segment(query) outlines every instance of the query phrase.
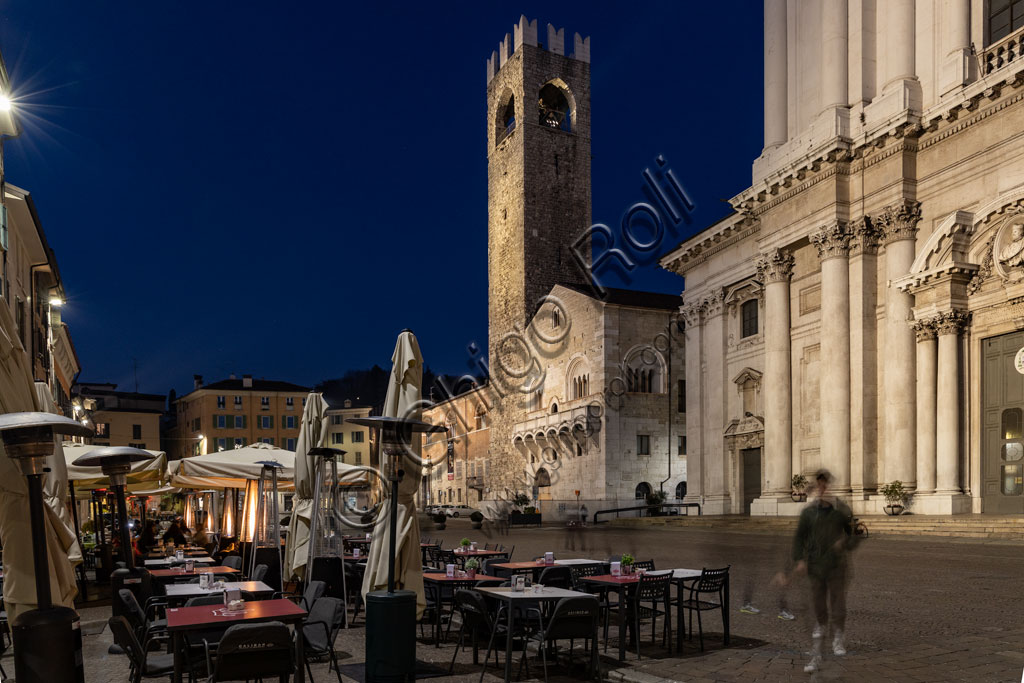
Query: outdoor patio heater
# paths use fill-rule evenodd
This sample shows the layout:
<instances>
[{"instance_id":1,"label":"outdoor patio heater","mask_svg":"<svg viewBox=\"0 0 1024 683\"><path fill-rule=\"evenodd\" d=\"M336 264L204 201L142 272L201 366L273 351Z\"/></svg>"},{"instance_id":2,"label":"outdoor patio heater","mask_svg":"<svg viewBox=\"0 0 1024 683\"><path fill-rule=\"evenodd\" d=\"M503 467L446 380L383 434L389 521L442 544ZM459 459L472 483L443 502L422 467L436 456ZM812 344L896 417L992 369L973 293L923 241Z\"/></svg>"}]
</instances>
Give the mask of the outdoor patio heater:
<instances>
[{"instance_id":1,"label":"outdoor patio heater","mask_svg":"<svg viewBox=\"0 0 1024 683\"><path fill-rule=\"evenodd\" d=\"M15 656L15 678L21 683L78 683L84 681L81 632L78 615L72 608L52 605L49 568L46 545L45 514L41 481L48 470L46 459L54 453L56 435L91 436L93 431L75 420L51 413L24 412L0 415L0 433L8 456L16 461L27 479L33 560L35 573L37 608L19 614L11 625Z\"/></svg>"},{"instance_id":2,"label":"outdoor patio heater","mask_svg":"<svg viewBox=\"0 0 1024 683\"><path fill-rule=\"evenodd\" d=\"M270 567L265 582L269 585L276 585L277 590L283 590L283 565L281 549L281 530L278 497L278 471L284 466L276 461L257 461L262 467L257 489L257 498L254 523L252 527L251 559L247 570L250 574L262 559Z\"/></svg>"},{"instance_id":3,"label":"outdoor patio heater","mask_svg":"<svg viewBox=\"0 0 1024 683\"><path fill-rule=\"evenodd\" d=\"M109 478L116 500L121 553L121 560L124 564L124 568L118 568L111 573L111 588L113 593L123 588L128 588L144 603L140 593L146 574L143 570L135 566L127 509L125 490L127 483L126 479L133 463L152 459L154 456L147 451L130 447L103 447L90 451L76 459L72 464L84 467L100 467L103 474ZM117 617L120 613L120 600L112 600L112 614Z\"/></svg>"},{"instance_id":4,"label":"outdoor patio heater","mask_svg":"<svg viewBox=\"0 0 1024 683\"><path fill-rule=\"evenodd\" d=\"M391 486L388 562L388 591L370 591L366 596L366 683L410 683L415 680L416 661L415 656L416 592L408 590L395 590L398 500L399 484L405 474L405 467L422 467L411 449L413 434L448 431L443 427L417 420L383 416L359 418L348 418L348 422L379 430L381 465L386 467L385 475ZM419 539L410 539L418 544Z\"/></svg>"},{"instance_id":5,"label":"outdoor patio heater","mask_svg":"<svg viewBox=\"0 0 1024 683\"><path fill-rule=\"evenodd\" d=\"M326 595L346 600L347 593L344 556L343 521L343 505L338 472L337 459L344 455L345 451L328 447L315 447L308 450L308 455L316 458L312 511L310 521L307 567L307 579L312 580L322 580L327 584ZM344 627L348 628L348 613L346 609Z\"/></svg>"}]
</instances>

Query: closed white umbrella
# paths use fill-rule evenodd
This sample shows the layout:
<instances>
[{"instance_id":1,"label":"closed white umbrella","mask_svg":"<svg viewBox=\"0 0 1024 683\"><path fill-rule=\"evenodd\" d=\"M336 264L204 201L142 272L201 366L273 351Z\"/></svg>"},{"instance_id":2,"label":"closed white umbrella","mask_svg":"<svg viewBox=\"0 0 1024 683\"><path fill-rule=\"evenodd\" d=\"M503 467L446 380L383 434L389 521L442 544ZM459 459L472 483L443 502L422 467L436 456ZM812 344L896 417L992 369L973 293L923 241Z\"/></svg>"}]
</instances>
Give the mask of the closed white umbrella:
<instances>
[{"instance_id":1,"label":"closed white umbrella","mask_svg":"<svg viewBox=\"0 0 1024 683\"><path fill-rule=\"evenodd\" d=\"M44 478L43 485L44 501L63 524L62 542L68 545L67 555L73 567L83 562L82 551L78 541L75 525L66 503L68 492L68 474L62 446L63 438L57 434L54 439L54 451L47 459L48 472ZM61 415L46 384L41 382L35 382L36 403L41 411Z\"/></svg>"},{"instance_id":2,"label":"closed white umbrella","mask_svg":"<svg viewBox=\"0 0 1024 683\"><path fill-rule=\"evenodd\" d=\"M0 445L0 534L4 547L4 573L3 594L9 622L13 623L19 613L36 608L36 592L27 483L19 468ZM7 305L0 300L0 413L37 411L33 380L28 363L28 358ZM72 608L77 588L68 552L74 537L50 506L46 506L45 532L49 565L51 599L54 604Z\"/></svg>"},{"instance_id":3,"label":"closed white umbrella","mask_svg":"<svg viewBox=\"0 0 1024 683\"><path fill-rule=\"evenodd\" d=\"M309 534L314 501L314 494L316 458L307 455L310 449L326 446L328 418L326 414L327 406L321 394L311 392L307 397L302 417L295 455L295 490L291 520L289 524L285 562L286 576L295 576L302 580L308 560L310 543Z\"/></svg>"},{"instance_id":4,"label":"closed white umbrella","mask_svg":"<svg viewBox=\"0 0 1024 683\"><path fill-rule=\"evenodd\" d=\"M415 591L417 595L417 618L421 618L426 605L423 584L421 553L419 545L419 529L414 499L421 482L420 439L414 438L410 446L415 458L406 457L403 466L405 474L399 485L396 544L396 588ZM423 362L415 335L406 329L399 336L392 359L393 363L382 416L417 420L421 420L421 390ZM388 589L390 534L390 505L383 505L374 528L374 542L370 545L362 589L363 593Z\"/></svg>"}]
</instances>

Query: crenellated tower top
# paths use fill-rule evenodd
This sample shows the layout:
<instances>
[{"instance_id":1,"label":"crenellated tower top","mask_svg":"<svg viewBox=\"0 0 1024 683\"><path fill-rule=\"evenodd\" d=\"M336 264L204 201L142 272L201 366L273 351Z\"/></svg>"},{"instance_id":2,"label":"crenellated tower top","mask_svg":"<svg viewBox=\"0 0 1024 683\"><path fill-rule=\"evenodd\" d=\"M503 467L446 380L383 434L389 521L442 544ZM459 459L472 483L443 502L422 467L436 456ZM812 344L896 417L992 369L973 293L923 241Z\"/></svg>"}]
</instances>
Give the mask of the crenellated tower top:
<instances>
[{"instance_id":1,"label":"crenellated tower top","mask_svg":"<svg viewBox=\"0 0 1024 683\"><path fill-rule=\"evenodd\" d=\"M530 21L522 14L517 24L513 26L513 34L506 33L504 39L499 43L497 51L493 51L486 64L488 84L501 68L522 45L530 45L536 47L545 47L538 43L538 20ZM556 29L550 22L547 26L547 50L555 54L565 56L565 28ZM590 63L590 37L583 38L576 32L573 39L573 53L567 57L586 63Z\"/></svg>"}]
</instances>

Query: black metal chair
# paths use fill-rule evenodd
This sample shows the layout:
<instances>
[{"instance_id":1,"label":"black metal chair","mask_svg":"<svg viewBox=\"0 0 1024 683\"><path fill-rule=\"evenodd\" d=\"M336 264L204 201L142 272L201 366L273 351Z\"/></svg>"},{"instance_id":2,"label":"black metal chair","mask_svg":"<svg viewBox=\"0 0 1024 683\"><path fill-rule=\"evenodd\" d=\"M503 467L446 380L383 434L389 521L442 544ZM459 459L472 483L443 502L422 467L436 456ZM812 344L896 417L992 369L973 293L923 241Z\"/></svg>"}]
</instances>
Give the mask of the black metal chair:
<instances>
[{"instance_id":1,"label":"black metal chair","mask_svg":"<svg viewBox=\"0 0 1024 683\"><path fill-rule=\"evenodd\" d=\"M537 642L542 658L545 683L548 681L547 664L547 644L566 639L570 640L569 657L571 661L575 639L584 639L584 648L590 650L588 673L590 679L597 680L598 658L597 644L599 623L601 614L598 600L593 597L571 597L559 600L545 626L531 635L530 639ZM526 647L523 651L523 661L526 657Z\"/></svg>"},{"instance_id":2,"label":"black metal chair","mask_svg":"<svg viewBox=\"0 0 1024 683\"><path fill-rule=\"evenodd\" d=\"M252 570L250 574L249 580L254 581L263 581L269 570L269 566L265 564L257 564Z\"/></svg>"},{"instance_id":3,"label":"black metal chair","mask_svg":"<svg viewBox=\"0 0 1024 683\"><path fill-rule=\"evenodd\" d=\"M304 640L304 663L311 683L314 681L309 662L311 658L319 658L328 656L330 660L329 670L333 666L338 678L338 682L343 683L335 654L334 644L344 618L345 605L339 598L321 597L314 602L302 627L302 636Z\"/></svg>"},{"instance_id":4,"label":"black metal chair","mask_svg":"<svg viewBox=\"0 0 1024 683\"><path fill-rule=\"evenodd\" d=\"M721 610L724 624L725 614L724 588L731 565L724 568L712 569L703 568L700 578L689 586L686 600L680 600L680 608L689 610L689 628L691 641L693 631L692 627L693 613L696 612L700 637L700 650L704 652L701 612L717 609ZM718 601L704 600L700 596L717 594Z\"/></svg>"},{"instance_id":5,"label":"black metal chair","mask_svg":"<svg viewBox=\"0 0 1024 683\"><path fill-rule=\"evenodd\" d=\"M121 608L121 614L126 617L145 650L149 650L149 642L153 636L165 634L167 626L166 619L150 619L140 605L134 593L128 589L119 589L114 598L119 601Z\"/></svg>"},{"instance_id":6,"label":"black metal chair","mask_svg":"<svg viewBox=\"0 0 1024 683\"><path fill-rule=\"evenodd\" d=\"M129 683L137 683L144 678L166 677L174 672L174 660L172 654L157 654L150 656L136 637L131 625L124 616L111 616L108 621L115 643L123 649L128 658L129 664Z\"/></svg>"},{"instance_id":7,"label":"black metal chair","mask_svg":"<svg viewBox=\"0 0 1024 683\"><path fill-rule=\"evenodd\" d=\"M650 573L641 576L632 595L628 597L627 610L636 644L638 659L642 658L640 648L640 620L651 618L652 638L652 643L656 636L656 623L659 616L664 617L663 624L663 646L668 639L668 646L671 650L671 629L670 592L672 581L672 572ZM664 609L658 607L659 601ZM651 606L644 606L645 601Z\"/></svg>"},{"instance_id":8,"label":"black metal chair","mask_svg":"<svg viewBox=\"0 0 1024 683\"><path fill-rule=\"evenodd\" d=\"M479 645L486 641L488 645L480 677L482 682L492 648L495 653L495 666L501 666L497 651L505 646L507 630L505 625L499 623L496 616L491 613L482 593L474 590L458 590L453 597L454 609L459 613L461 622L458 642L449 667L449 674L453 673L456 658L467 643L473 646L473 664L479 664ZM525 640L520 636L519 645L525 649ZM503 610L498 611L499 616Z\"/></svg>"},{"instance_id":9,"label":"black metal chair","mask_svg":"<svg viewBox=\"0 0 1024 683\"><path fill-rule=\"evenodd\" d=\"M573 586L572 572L568 566L549 566L542 571L538 580L541 585L570 590Z\"/></svg>"},{"instance_id":10,"label":"black metal chair","mask_svg":"<svg viewBox=\"0 0 1024 683\"><path fill-rule=\"evenodd\" d=\"M645 560L643 561L634 561L633 566L632 564L634 570L655 571L655 564L653 560Z\"/></svg>"},{"instance_id":11,"label":"black metal chair","mask_svg":"<svg viewBox=\"0 0 1024 683\"><path fill-rule=\"evenodd\" d=\"M217 647L215 661L211 656L210 647L206 644L206 660L210 683L221 681L245 681L277 676L284 683L295 670L295 666L291 635L286 625L276 621L262 623L233 625L224 632Z\"/></svg>"},{"instance_id":12,"label":"black metal chair","mask_svg":"<svg viewBox=\"0 0 1024 683\"><path fill-rule=\"evenodd\" d=\"M316 580L307 582L302 594L283 592L274 592L271 598L275 599L286 598L302 606L305 611L309 612L314 602L321 597L325 595L327 588L327 584L323 581Z\"/></svg>"}]
</instances>

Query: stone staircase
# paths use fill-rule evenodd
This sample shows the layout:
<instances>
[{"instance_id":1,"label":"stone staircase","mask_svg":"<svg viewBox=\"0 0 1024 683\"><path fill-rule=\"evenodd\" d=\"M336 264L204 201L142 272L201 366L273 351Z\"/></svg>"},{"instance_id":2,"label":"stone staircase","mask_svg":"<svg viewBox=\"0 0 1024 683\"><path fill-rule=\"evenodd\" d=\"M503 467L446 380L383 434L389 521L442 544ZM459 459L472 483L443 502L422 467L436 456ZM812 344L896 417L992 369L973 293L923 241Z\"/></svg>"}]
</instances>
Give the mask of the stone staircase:
<instances>
[{"instance_id":1,"label":"stone staircase","mask_svg":"<svg viewBox=\"0 0 1024 683\"><path fill-rule=\"evenodd\" d=\"M937 515L903 515L897 517L870 515L857 518L867 525L871 537L902 535L908 536L983 539L1024 543L1024 516L966 515L947 516ZM796 530L797 519L793 517L751 517L743 515L725 515L721 516L680 516L625 518L610 521L611 526L617 528L673 529L686 528L719 532L789 534Z\"/></svg>"}]
</instances>

